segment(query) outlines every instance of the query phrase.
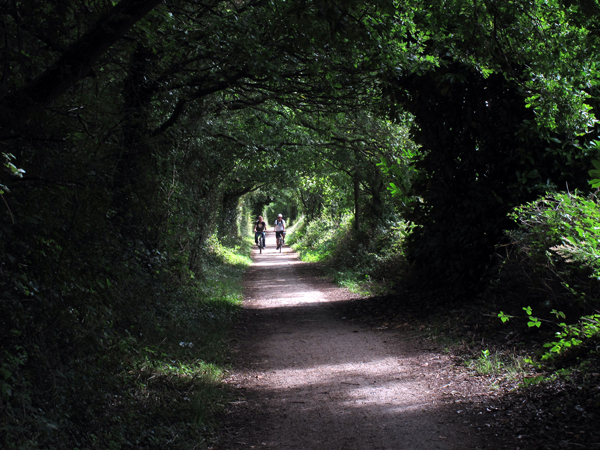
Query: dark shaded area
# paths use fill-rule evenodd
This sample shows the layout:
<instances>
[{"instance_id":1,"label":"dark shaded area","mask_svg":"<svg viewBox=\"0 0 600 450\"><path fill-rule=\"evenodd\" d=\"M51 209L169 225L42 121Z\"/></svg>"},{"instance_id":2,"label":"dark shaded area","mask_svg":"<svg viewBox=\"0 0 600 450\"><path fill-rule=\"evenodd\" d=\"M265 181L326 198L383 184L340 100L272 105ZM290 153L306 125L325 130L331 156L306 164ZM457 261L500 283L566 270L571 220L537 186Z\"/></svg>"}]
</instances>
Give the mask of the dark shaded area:
<instances>
[{"instance_id":1,"label":"dark shaded area","mask_svg":"<svg viewBox=\"0 0 600 450\"><path fill-rule=\"evenodd\" d=\"M422 75L413 74L398 79L390 86L392 98L415 115L418 128L414 132L416 141L423 146L423 156L416 161L417 174L411 189L416 197L407 207L404 217L418 225L407 239L407 257L413 264L414 287L441 288L453 292L450 296L468 298L467 291L482 288L480 281L504 232L515 225L507 215L516 206L532 200L552 186L563 186L566 182L571 189L587 189L587 171L591 165L591 156L574 160L570 153L552 151L557 144L545 139L531 126L536 119L533 110L526 107L526 93L516 81L508 81L502 73L485 77L473 68L450 62L440 68ZM560 144L567 137L557 136L556 141ZM581 151L572 146L572 152Z\"/></svg>"},{"instance_id":2,"label":"dark shaded area","mask_svg":"<svg viewBox=\"0 0 600 450\"><path fill-rule=\"evenodd\" d=\"M569 448L600 448L600 432L597 426L600 415L600 363L592 341L581 348L568 352L554 363L559 372L537 370L528 365L528 372L512 380L504 374L486 376L486 384L493 386L484 409L486 426L504 442L505 448L526 448L549 450ZM374 328L400 328L413 330L418 336L450 354L456 365L464 366L465 362L479 358L484 350L503 359L506 364L514 363L514 359L537 354L545 342L552 340L556 328L545 323L541 330L528 328L524 320L516 318L504 325L495 314L500 310L519 315L524 299L515 295L507 301L492 297L461 306L452 303L430 302L408 289L400 294L358 300L344 306L344 315L359 323L365 323Z\"/></svg>"},{"instance_id":3,"label":"dark shaded area","mask_svg":"<svg viewBox=\"0 0 600 450\"><path fill-rule=\"evenodd\" d=\"M376 129L367 126L351 145L345 130L316 129L315 135L330 135L314 153L299 150L314 144L308 133L288 136L275 123L283 109L311 116L312 124L351 113L382 113L380 87L385 84L394 110L405 105L416 116L425 153L416 166L419 172L412 192L424 200L406 203L407 217L418 225L408 244L416 285L430 290L418 299L433 308L478 284L502 229L508 227L504 214L512 206L537 194L546 181L584 183L588 159L572 157L571 145L560 151L538 139L517 80L507 81L498 72L487 78L467 66L451 62L439 69L383 79L396 63L387 50L413 44L413 36L394 35L396 6L384 1L239 2L168 0L63 0L30 2L8 1L0 3L0 22L3 32L0 89L0 432L0 442L8 448L86 446L100 435L98 448L120 445L141 448L160 445L133 420L118 424L118 413L135 411L126 407L130 368L142 348L149 348L165 335L163 326L201 297L207 274L214 262L209 239L214 233L236 244L249 211L240 206L242 197L266 185L295 185L301 173L312 173L314 154L325 155L336 170L348 169L348 204L340 194L340 209L353 205L356 229L384 227L393 207L381 176ZM303 191L300 202L310 218L322 212L324 185ZM154 405L173 407L165 394ZM447 10L427 12L442 20ZM356 250L371 236L356 238ZM174 415L169 411L163 413L170 425ZM169 343L177 347L177 336L169 336ZM461 51L451 57L461 61Z\"/></svg>"}]
</instances>

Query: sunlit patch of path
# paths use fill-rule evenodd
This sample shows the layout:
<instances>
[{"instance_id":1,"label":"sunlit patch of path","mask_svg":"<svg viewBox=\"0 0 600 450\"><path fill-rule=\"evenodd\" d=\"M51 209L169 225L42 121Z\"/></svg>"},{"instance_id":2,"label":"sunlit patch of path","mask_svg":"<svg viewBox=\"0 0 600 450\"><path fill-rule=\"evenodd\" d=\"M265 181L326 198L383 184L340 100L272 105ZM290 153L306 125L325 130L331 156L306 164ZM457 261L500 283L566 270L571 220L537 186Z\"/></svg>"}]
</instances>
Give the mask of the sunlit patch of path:
<instances>
[{"instance_id":1,"label":"sunlit patch of path","mask_svg":"<svg viewBox=\"0 0 600 450\"><path fill-rule=\"evenodd\" d=\"M479 448L478 439L456 413L451 416L440 407L439 396L432 395L432 388L421 374L421 365L427 365L407 349L404 341L392 334L386 334L350 323L339 315L335 302L348 301L348 295L336 295L340 290L325 282L316 280L289 248L275 252L274 235L267 238L267 251L254 254L255 263L249 272L245 295L245 304L248 327L239 348L244 364L233 373L229 382L247 395L232 411L241 421L226 448L323 449L450 449Z\"/></svg>"}]
</instances>

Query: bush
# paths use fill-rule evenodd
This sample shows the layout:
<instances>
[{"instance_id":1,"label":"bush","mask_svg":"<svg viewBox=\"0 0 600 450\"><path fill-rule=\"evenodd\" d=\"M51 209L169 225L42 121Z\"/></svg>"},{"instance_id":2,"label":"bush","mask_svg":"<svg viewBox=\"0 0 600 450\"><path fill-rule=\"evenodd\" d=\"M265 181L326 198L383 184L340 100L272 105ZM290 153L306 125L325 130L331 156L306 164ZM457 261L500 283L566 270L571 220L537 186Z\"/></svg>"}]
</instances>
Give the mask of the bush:
<instances>
[{"instance_id":1,"label":"bush","mask_svg":"<svg viewBox=\"0 0 600 450\"><path fill-rule=\"evenodd\" d=\"M50 448L59 449L83 448L94 449L127 448L147 449L170 448L200 448L224 394L219 385L226 360L228 333L241 301L240 276L249 263L250 244L244 240L237 249L227 249L213 236L201 251L201 270L194 272L169 267L166 261L153 267L160 268L153 278L140 276L120 291L123 300L114 311L92 304L88 306L104 312L104 322L98 319L86 328L83 320L79 324L72 307L58 323L37 321L38 334L21 324L19 314L29 314L26 308L3 315L0 324L12 319L12 328L3 329L3 339L0 343L0 447L8 449ZM144 290L139 287L144 280L149 284ZM95 318L88 313L86 319L90 321Z\"/></svg>"},{"instance_id":2,"label":"bush","mask_svg":"<svg viewBox=\"0 0 600 450\"><path fill-rule=\"evenodd\" d=\"M512 216L518 223L518 229L507 233L510 242L500 248L505 251L496 268L499 274L493 281L486 298L494 300L512 313L500 312L499 317L506 322L509 317L522 316L525 309L528 328L534 330L539 328L549 342L545 344L541 359L548 363L561 364L595 354L600 330L600 315L594 314L600 298L600 265L598 249L600 238L600 206L595 195L584 197L576 193L553 193L514 209ZM548 331L555 333L551 338Z\"/></svg>"},{"instance_id":3,"label":"bush","mask_svg":"<svg viewBox=\"0 0 600 450\"><path fill-rule=\"evenodd\" d=\"M345 214L338 220L333 220L325 215L309 223L304 219L300 221L288 240L300 254L303 260L314 262L323 262L338 283L355 291L360 290L359 285L371 281L385 281L387 290L393 285L392 280L400 276L406 268L406 261L404 256L402 243L410 228L402 221L388 229L365 228L357 231L353 229L353 218L352 214Z\"/></svg>"},{"instance_id":4,"label":"bush","mask_svg":"<svg viewBox=\"0 0 600 450\"><path fill-rule=\"evenodd\" d=\"M547 295L558 300L556 292L560 292L561 303L569 306L575 304L584 310L589 309L600 297L600 205L594 194L586 198L576 194L551 194L517 208L511 216L519 223L518 229L508 233L517 252L527 256L528 263L532 266L530 271L536 274L536 289L545 290Z\"/></svg>"}]
</instances>

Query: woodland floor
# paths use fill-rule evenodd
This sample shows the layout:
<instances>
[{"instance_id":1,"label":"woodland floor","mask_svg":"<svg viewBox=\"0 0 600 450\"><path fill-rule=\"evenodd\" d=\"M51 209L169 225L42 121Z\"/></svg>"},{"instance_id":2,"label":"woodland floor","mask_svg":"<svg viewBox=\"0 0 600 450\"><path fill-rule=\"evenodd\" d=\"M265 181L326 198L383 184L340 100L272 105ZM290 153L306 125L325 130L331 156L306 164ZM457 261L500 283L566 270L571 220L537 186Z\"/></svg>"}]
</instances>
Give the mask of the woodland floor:
<instances>
[{"instance_id":1,"label":"woodland floor","mask_svg":"<svg viewBox=\"0 0 600 450\"><path fill-rule=\"evenodd\" d=\"M281 253L275 250L274 233L267 236L267 250L253 253L254 262L245 279L244 316L239 325L232 370L226 381L237 399L228 405L224 418L225 430L222 442L213 449L415 449L481 449L518 448L510 432L498 428L490 388L484 379L471 375L434 344L421 338L412 327L376 327L350 320L346 316L349 307L362 299L328 282L314 265L303 263L288 246Z\"/></svg>"}]
</instances>

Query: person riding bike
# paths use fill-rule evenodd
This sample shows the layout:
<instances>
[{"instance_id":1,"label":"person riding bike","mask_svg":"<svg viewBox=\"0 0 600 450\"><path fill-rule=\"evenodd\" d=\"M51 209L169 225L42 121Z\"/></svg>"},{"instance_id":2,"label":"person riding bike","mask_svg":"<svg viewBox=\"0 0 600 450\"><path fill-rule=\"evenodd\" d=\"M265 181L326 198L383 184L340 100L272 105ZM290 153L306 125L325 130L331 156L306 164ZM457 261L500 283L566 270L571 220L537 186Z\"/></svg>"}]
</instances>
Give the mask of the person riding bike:
<instances>
[{"instance_id":1,"label":"person riding bike","mask_svg":"<svg viewBox=\"0 0 600 450\"><path fill-rule=\"evenodd\" d=\"M255 242L258 246L258 240L259 236L262 236L262 240L263 248L265 248L266 247L265 242L265 236L267 225L262 216L259 216L257 222L256 220L254 228L255 236Z\"/></svg>"},{"instance_id":2,"label":"person riding bike","mask_svg":"<svg viewBox=\"0 0 600 450\"><path fill-rule=\"evenodd\" d=\"M282 214L278 214L278 218L275 222L275 226L274 228L276 235L277 249L279 249L279 237L285 238L285 222L283 218Z\"/></svg>"}]
</instances>

